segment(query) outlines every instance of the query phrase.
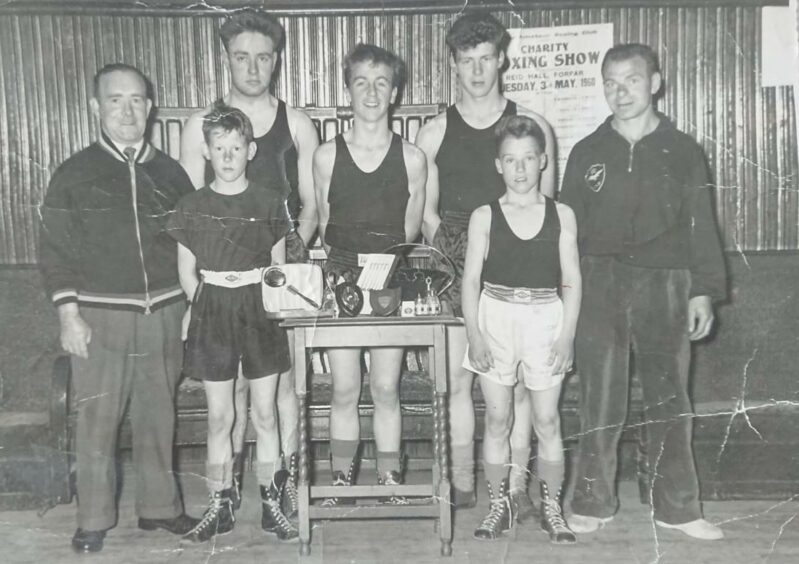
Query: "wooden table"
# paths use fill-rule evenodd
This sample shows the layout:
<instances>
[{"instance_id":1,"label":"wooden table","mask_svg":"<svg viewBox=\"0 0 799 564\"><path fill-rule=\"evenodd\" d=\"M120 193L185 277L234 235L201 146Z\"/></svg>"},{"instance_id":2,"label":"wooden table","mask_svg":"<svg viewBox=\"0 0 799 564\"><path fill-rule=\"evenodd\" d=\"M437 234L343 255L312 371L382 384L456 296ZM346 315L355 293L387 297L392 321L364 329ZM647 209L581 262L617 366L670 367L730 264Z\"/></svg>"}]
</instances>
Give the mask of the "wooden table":
<instances>
[{"instance_id":1,"label":"wooden table","mask_svg":"<svg viewBox=\"0 0 799 564\"><path fill-rule=\"evenodd\" d=\"M299 506L298 511L300 546L300 555L310 555L310 519L432 518L437 520L442 556L451 556L452 524L452 510L450 495L448 446L447 377L447 326L461 323L456 318L443 316L410 318L365 316L353 318L315 319L286 319L282 325L294 333L295 388L299 404ZM431 483L418 485L379 486L375 485L329 486L311 486L309 482L309 433L307 419L307 387L308 348L374 347L378 346L427 347L429 352L429 373L435 384L433 402L434 432L433 441L434 457ZM363 505L339 507L324 507L311 505L312 500L327 497L350 498L373 498L391 496L426 497L430 500L422 504L398 505Z\"/></svg>"}]
</instances>

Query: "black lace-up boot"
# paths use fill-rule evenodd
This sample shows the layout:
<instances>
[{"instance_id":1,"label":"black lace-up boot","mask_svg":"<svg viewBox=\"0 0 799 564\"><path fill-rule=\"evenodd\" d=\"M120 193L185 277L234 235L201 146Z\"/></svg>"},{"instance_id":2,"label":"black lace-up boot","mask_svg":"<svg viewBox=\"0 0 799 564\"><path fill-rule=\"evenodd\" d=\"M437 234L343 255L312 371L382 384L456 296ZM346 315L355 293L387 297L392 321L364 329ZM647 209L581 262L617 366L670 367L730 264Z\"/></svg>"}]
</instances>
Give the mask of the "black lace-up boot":
<instances>
[{"instance_id":1,"label":"black lace-up boot","mask_svg":"<svg viewBox=\"0 0 799 564\"><path fill-rule=\"evenodd\" d=\"M298 510L298 491L297 487L298 479L298 455L295 451L288 459L288 468L287 466L288 477L284 489L282 501L282 509L285 515L291 519L296 517Z\"/></svg>"},{"instance_id":2,"label":"black lace-up boot","mask_svg":"<svg viewBox=\"0 0 799 564\"><path fill-rule=\"evenodd\" d=\"M494 540L510 529L513 523L513 513L508 493L508 480L504 478L500 484L500 491L494 492L490 482L488 483L489 503L489 512L483 519L474 533L474 537L480 540Z\"/></svg>"},{"instance_id":3,"label":"black lace-up boot","mask_svg":"<svg viewBox=\"0 0 799 564\"><path fill-rule=\"evenodd\" d=\"M264 531L275 534L280 541L288 541L297 540L299 533L295 525L290 522L281 509L281 500L285 484L288 478L288 472L285 470L280 470L274 476L272 482L269 487L261 485L260 490L263 510L261 524Z\"/></svg>"},{"instance_id":4,"label":"black lace-up boot","mask_svg":"<svg viewBox=\"0 0 799 564\"><path fill-rule=\"evenodd\" d=\"M221 535L232 531L235 521L234 513L232 502L233 488L229 488L224 490L214 492L209 495L209 505L199 523L182 537L183 539L194 542L204 542L217 535Z\"/></svg>"},{"instance_id":5,"label":"black lace-up boot","mask_svg":"<svg viewBox=\"0 0 799 564\"><path fill-rule=\"evenodd\" d=\"M359 458L356 453L356 457L352 461L347 473L345 474L340 471L333 471L333 475L332 486L348 486L353 484L358 464ZM356 500L352 498L345 498L331 497L323 500L321 504L322 507L334 507L344 505L355 505Z\"/></svg>"},{"instance_id":6,"label":"black lace-up boot","mask_svg":"<svg viewBox=\"0 0 799 564\"><path fill-rule=\"evenodd\" d=\"M402 483L401 472L389 470L378 475L377 480L378 485L383 486L390 486L401 485ZM390 505L409 505L410 503L408 499L403 496L392 495L380 498L378 503Z\"/></svg>"},{"instance_id":7,"label":"black lace-up boot","mask_svg":"<svg viewBox=\"0 0 799 564\"><path fill-rule=\"evenodd\" d=\"M550 497L547 485L542 481L540 485L541 491L541 529L549 534L550 542L557 544L572 544L576 542L576 536L566 523L564 519L560 502L561 493L559 490L554 497Z\"/></svg>"}]
</instances>

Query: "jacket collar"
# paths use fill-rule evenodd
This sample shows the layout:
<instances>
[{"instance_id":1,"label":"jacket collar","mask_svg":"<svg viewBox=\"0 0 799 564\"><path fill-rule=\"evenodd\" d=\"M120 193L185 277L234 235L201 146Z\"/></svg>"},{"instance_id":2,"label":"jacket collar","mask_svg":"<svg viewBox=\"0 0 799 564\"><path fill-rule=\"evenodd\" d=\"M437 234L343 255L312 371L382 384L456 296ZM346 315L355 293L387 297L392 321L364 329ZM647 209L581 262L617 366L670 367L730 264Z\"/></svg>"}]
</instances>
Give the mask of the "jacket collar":
<instances>
[{"instance_id":1,"label":"jacket collar","mask_svg":"<svg viewBox=\"0 0 799 564\"><path fill-rule=\"evenodd\" d=\"M659 120L657 127L651 132L642 138L639 142L653 135L655 135L669 131L674 131L676 128L668 116L656 110L655 113ZM602 135L609 135L617 137L627 142L627 141L612 125L613 115L611 113L599 127L596 132Z\"/></svg>"},{"instance_id":2,"label":"jacket collar","mask_svg":"<svg viewBox=\"0 0 799 564\"><path fill-rule=\"evenodd\" d=\"M111 139L101 130L98 143L103 149L119 161L127 162L127 158L125 156ZM150 161L155 155L155 149L144 139L136 154L134 162L139 163Z\"/></svg>"}]
</instances>

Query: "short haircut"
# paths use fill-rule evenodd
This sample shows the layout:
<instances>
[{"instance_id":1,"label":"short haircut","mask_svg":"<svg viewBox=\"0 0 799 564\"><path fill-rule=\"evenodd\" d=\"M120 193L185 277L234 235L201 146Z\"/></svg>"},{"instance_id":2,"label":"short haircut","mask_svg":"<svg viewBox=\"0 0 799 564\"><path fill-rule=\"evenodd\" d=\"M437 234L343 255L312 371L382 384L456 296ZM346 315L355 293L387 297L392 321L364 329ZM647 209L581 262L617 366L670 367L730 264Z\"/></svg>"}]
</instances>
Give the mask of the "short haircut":
<instances>
[{"instance_id":1,"label":"short haircut","mask_svg":"<svg viewBox=\"0 0 799 564\"><path fill-rule=\"evenodd\" d=\"M504 52L510 42L510 37L505 27L498 19L488 12L472 12L457 19L447 33L446 42L454 59L458 50L471 49L482 43L488 42L494 45L498 53Z\"/></svg>"},{"instance_id":2,"label":"short haircut","mask_svg":"<svg viewBox=\"0 0 799 564\"><path fill-rule=\"evenodd\" d=\"M353 67L358 63L368 62L374 65L381 64L388 66L392 71L392 86L398 88L403 84L405 77L405 63L397 55L383 48L369 44L359 43L348 52L344 59L343 65L345 86L349 87L351 82Z\"/></svg>"},{"instance_id":3,"label":"short haircut","mask_svg":"<svg viewBox=\"0 0 799 564\"><path fill-rule=\"evenodd\" d=\"M660 68L657 55L650 46L638 43L626 43L624 44L618 44L609 49L604 56L601 67L602 74L604 75L607 65L611 63L628 60L636 57L640 57L645 61L650 78L655 73L660 73Z\"/></svg>"},{"instance_id":4,"label":"short haircut","mask_svg":"<svg viewBox=\"0 0 799 564\"><path fill-rule=\"evenodd\" d=\"M497 156L498 156L503 142L510 137L518 139L529 137L535 140L539 149L539 154L543 154L546 149L546 137L544 132L537 122L529 117L521 115L511 115L501 119L495 127L494 131Z\"/></svg>"},{"instance_id":5,"label":"short haircut","mask_svg":"<svg viewBox=\"0 0 799 564\"><path fill-rule=\"evenodd\" d=\"M210 143L212 133L220 130L227 133L235 131L241 134L247 143L252 142L254 138L252 125L250 119L240 110L229 106L221 102L214 105L210 112L203 117L202 128L204 138L206 143Z\"/></svg>"},{"instance_id":6,"label":"short haircut","mask_svg":"<svg viewBox=\"0 0 799 564\"><path fill-rule=\"evenodd\" d=\"M252 32L259 33L271 39L274 47L277 52L282 51L284 36L284 28L276 18L270 14L260 11L252 9L238 10L225 20L220 29L220 35L225 49L228 50L230 42L238 35L245 32Z\"/></svg>"},{"instance_id":7,"label":"short haircut","mask_svg":"<svg viewBox=\"0 0 799 564\"><path fill-rule=\"evenodd\" d=\"M148 99L152 99L152 89L149 81L142 71L131 65L124 63L111 63L104 66L94 75L93 82L93 96L98 99L99 93L100 80L104 76L114 72L129 72L135 74L141 79L145 86L146 95Z\"/></svg>"}]
</instances>

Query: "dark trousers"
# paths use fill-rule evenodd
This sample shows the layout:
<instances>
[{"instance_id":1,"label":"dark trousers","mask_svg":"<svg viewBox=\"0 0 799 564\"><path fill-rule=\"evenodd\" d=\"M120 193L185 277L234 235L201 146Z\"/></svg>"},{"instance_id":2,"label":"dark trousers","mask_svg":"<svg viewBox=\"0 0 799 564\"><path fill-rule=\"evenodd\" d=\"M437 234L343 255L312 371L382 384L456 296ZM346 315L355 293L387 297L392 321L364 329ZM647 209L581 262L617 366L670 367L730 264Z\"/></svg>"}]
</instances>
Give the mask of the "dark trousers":
<instances>
[{"instance_id":1,"label":"dark trousers","mask_svg":"<svg viewBox=\"0 0 799 564\"><path fill-rule=\"evenodd\" d=\"M128 403L132 433L133 461L136 477L136 512L138 516L148 518L172 518L182 513L183 509L173 471L173 450L175 411L175 393L182 363L181 321L185 306L180 303L164 307L148 315L131 312L81 307L81 314L92 330L88 360L72 356L73 379L78 411L76 439L78 510L77 525L85 530L105 530L115 525L117 516L116 497L117 486L116 455L119 426Z\"/></svg>"},{"instance_id":2,"label":"dark trousers","mask_svg":"<svg viewBox=\"0 0 799 564\"><path fill-rule=\"evenodd\" d=\"M616 485L618 443L626 419L629 390L630 352L634 355L635 367L643 389L651 498L655 519L674 524L687 522L701 517L698 486L691 445L693 411L687 389L690 358L690 345L687 332L690 273L686 270L640 268L623 264L610 257L587 256L582 258L583 296L575 343L576 356L581 388L580 408L581 430L574 478L573 513L603 518L612 516L618 508Z\"/></svg>"}]
</instances>

